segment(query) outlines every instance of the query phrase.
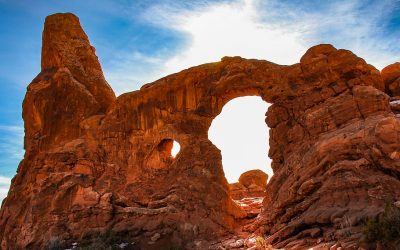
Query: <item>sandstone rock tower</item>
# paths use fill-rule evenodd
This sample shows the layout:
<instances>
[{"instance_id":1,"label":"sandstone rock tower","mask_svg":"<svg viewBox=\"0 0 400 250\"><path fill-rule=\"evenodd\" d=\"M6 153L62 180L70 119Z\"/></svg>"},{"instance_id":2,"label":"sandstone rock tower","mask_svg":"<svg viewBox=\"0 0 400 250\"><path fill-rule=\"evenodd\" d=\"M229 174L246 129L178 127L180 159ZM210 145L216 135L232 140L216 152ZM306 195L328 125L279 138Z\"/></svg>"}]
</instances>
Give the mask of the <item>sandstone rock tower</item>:
<instances>
[{"instance_id":1,"label":"sandstone rock tower","mask_svg":"<svg viewBox=\"0 0 400 250\"><path fill-rule=\"evenodd\" d=\"M391 109L390 100L398 93L399 67L391 67L385 75L349 51L337 49L330 45L320 45L310 48L297 64L285 66L262 60L251 60L238 57L225 57L219 62L194 67L145 85L139 90L116 97L104 77L94 50L75 16L71 14L56 14L46 18L43 35L42 70L28 87L23 106L23 116L25 124L25 156L12 183L8 196L3 203L0 215L0 240L2 249L43 249L52 239L67 240L89 240L104 231L110 231L121 236L134 239L145 249L151 249L146 242L157 233L161 238L150 247L171 246L204 249L209 241L232 233L245 212L232 201L222 168L220 151L208 139L207 132L213 119L220 113L224 104L235 97L255 95L272 104L266 115L266 122L270 128L269 155L272 159L273 176L268 184L262 212L247 230L269 236L268 241L278 247L306 238L311 242L324 241L348 241L357 242L360 238L360 221L364 218L374 216L381 211L387 199L400 200L400 117ZM180 142L181 150L175 159L169 155L168 146L172 140Z\"/></svg>"}]
</instances>

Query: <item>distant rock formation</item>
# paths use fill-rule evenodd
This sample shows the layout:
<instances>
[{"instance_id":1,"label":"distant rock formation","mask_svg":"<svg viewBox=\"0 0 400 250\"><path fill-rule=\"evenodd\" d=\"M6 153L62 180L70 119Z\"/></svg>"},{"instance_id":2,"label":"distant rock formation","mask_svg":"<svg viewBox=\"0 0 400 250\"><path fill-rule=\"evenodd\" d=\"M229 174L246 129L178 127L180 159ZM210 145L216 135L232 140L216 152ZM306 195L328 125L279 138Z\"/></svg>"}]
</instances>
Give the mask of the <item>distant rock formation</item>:
<instances>
[{"instance_id":1,"label":"distant rock formation","mask_svg":"<svg viewBox=\"0 0 400 250\"><path fill-rule=\"evenodd\" d=\"M385 91L391 96L400 96L400 61L396 63L392 64L384 68L381 73L385 86Z\"/></svg>"},{"instance_id":2,"label":"distant rock formation","mask_svg":"<svg viewBox=\"0 0 400 250\"><path fill-rule=\"evenodd\" d=\"M102 233L133 241L142 249L165 249L173 246L188 249L207 249L210 241L235 233L247 213L231 199L228 185L222 168L220 151L208 139L208 130L212 121L221 111L224 104L236 97L255 95L272 104L266 115L266 122L270 128L269 151L274 173L267 186L261 212L254 221L243 229L278 247L291 246L298 249L320 243L340 242L344 248L357 247L362 238L361 229L362 221L381 212L387 199L400 200L400 118L393 108L398 89L399 67L392 66L381 73L348 50L337 49L328 44L311 47L296 65L284 66L261 60L225 57L220 61L191 68L145 85L139 90L116 97L104 78L94 49L90 44L76 17L71 14L56 14L46 18L43 35L42 70L28 87L23 106L23 116L25 124L25 154L0 213L0 233L1 249L41 249L53 242L81 242L94 240ZM168 150L172 140L179 142L182 148L176 158L170 157Z\"/></svg>"},{"instance_id":3,"label":"distant rock formation","mask_svg":"<svg viewBox=\"0 0 400 250\"><path fill-rule=\"evenodd\" d=\"M250 170L245 172L240 175L238 182L229 184L230 195L233 199L238 200L242 199L246 197L264 197L268 178L267 174L261 170L257 169L258 170Z\"/></svg>"}]
</instances>

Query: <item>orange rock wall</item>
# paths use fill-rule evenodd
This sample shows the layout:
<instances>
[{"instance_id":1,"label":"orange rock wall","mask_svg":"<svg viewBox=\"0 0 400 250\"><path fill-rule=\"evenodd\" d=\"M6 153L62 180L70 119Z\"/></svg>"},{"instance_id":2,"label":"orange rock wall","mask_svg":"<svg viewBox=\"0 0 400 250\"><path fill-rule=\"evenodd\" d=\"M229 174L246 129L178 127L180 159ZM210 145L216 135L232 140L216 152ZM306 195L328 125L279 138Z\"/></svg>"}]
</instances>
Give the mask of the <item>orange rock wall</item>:
<instances>
[{"instance_id":1,"label":"orange rock wall","mask_svg":"<svg viewBox=\"0 0 400 250\"><path fill-rule=\"evenodd\" d=\"M400 200L400 119L390 108L388 95L384 93L385 84L379 71L349 51L337 49L330 45L319 45L308 50L297 65L285 66L261 60L226 57L219 62L200 65L166 77L144 86L139 90L116 97L104 78L97 57L76 17L71 14L56 14L46 18L43 36L42 71L28 87L23 106L23 116L25 124L25 156L12 183L9 193L2 206L0 217L0 236L2 249L40 248L47 245L51 239L82 240L89 239L108 229L123 236L136 238L145 248L147 240L156 233L163 235L160 244L178 245L195 248L196 239L212 239L232 232L238 219L243 217L243 211L230 199L228 185L222 169L220 151L209 141L207 133L212 120L221 112L223 105L235 97L255 95L272 104L266 115L266 122L270 128L269 155L272 159L273 176L268 185L263 211L250 230L272 235L269 240L277 246L302 235L301 231L316 227L321 228L324 240L347 238L343 230L357 228L362 217L373 216L381 210L387 197ZM168 154L168 144L172 140L179 141L181 150L174 160Z\"/></svg>"}]
</instances>

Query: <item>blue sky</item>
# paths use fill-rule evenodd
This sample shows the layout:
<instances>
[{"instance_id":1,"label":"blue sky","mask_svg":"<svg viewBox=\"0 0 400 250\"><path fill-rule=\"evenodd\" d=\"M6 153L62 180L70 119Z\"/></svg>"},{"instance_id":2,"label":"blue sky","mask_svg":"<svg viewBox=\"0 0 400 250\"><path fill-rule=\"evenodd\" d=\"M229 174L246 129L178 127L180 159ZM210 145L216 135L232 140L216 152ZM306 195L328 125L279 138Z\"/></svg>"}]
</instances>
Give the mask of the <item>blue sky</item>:
<instances>
[{"instance_id":1,"label":"blue sky","mask_svg":"<svg viewBox=\"0 0 400 250\"><path fill-rule=\"evenodd\" d=\"M108 1L102 0L76 0L62 1L40 0L31 1L13 0L0 0L0 56L0 194L2 187L5 191L9 178L15 174L17 166L23 155L23 123L21 117L21 107L26 87L39 72L40 64L41 34L45 17L56 12L71 12L78 15L84 28L96 50L104 70L105 76L117 94L137 89L144 83L153 81L165 75L195 65L211 61L217 61L224 55L239 55L244 57L264 59L282 64L295 64L310 46L321 43L330 43L337 47L351 50L379 69L400 59L400 0L382 0L378 1L362 0L307 1L293 0L251 0L217 1L127 0Z\"/></svg>"}]
</instances>

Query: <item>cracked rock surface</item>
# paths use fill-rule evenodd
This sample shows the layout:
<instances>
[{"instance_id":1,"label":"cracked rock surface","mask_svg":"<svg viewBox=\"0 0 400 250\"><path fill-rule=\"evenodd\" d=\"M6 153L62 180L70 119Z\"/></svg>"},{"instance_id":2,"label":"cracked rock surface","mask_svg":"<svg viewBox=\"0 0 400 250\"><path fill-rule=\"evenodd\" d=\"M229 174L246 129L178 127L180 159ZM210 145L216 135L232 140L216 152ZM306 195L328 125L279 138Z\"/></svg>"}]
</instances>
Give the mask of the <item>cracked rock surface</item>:
<instances>
[{"instance_id":1,"label":"cracked rock surface","mask_svg":"<svg viewBox=\"0 0 400 250\"><path fill-rule=\"evenodd\" d=\"M259 214L245 227L245 231L262 237L266 243L276 247L313 245L340 241L355 248L361 239L361 221L382 212L386 199L400 200L400 122L398 102L400 74L398 64L380 72L348 50L337 49L330 45L320 45L310 48L297 64L286 66L262 60L226 57L217 62L200 65L163 78L145 85L140 89L117 97L106 81L95 52L81 26L77 17L71 14L56 14L46 18L43 36L42 63L41 71L28 87L23 106L23 115L25 127L25 154L0 212L0 235L1 249L42 249L55 240L68 243L90 241L105 232L137 243L142 249L166 249L176 247L187 249L207 249L214 240L225 239L239 230L248 213L231 198L229 188L222 169L220 151L208 140L208 130L212 121L221 111L224 104L236 97L255 95L272 104L266 115L266 126L270 127L269 150L274 174L269 181ZM182 146L175 159L170 155L170 145L174 139ZM238 237L226 243L230 246L244 247L243 238Z\"/></svg>"}]
</instances>

